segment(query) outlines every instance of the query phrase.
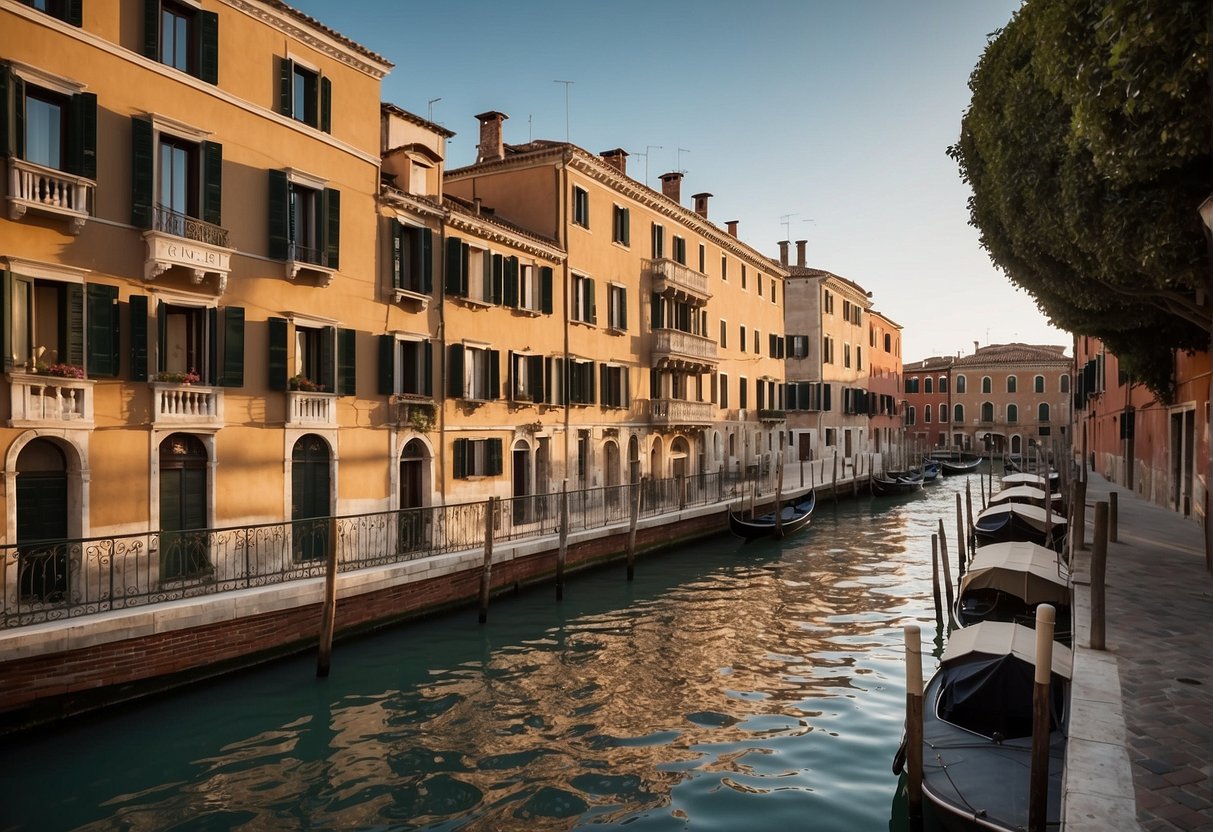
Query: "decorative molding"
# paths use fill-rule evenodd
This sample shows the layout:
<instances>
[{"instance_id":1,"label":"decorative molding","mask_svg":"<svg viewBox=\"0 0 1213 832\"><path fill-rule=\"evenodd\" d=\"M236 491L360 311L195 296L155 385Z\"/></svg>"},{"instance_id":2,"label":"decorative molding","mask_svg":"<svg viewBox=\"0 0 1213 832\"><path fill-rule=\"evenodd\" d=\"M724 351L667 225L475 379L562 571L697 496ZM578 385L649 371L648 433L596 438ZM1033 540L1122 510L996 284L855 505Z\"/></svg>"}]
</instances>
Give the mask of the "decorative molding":
<instances>
[{"instance_id":1,"label":"decorative molding","mask_svg":"<svg viewBox=\"0 0 1213 832\"><path fill-rule=\"evenodd\" d=\"M349 46L344 46L332 36L337 33L325 32L323 37L315 32L304 28L300 23L262 4L245 0L224 0L228 5L284 33L330 58L353 68L377 80L381 80L394 66L384 58L364 49L362 58L355 55Z\"/></svg>"},{"instance_id":2,"label":"decorative molding","mask_svg":"<svg viewBox=\"0 0 1213 832\"><path fill-rule=\"evenodd\" d=\"M144 266L144 280L150 283L172 267L181 266L187 271L193 284L200 285L207 274L215 274L217 278L217 294L223 294L226 290L228 278L231 270L231 256L234 250L179 237L159 231L149 230L142 235L147 245L147 253Z\"/></svg>"},{"instance_id":3,"label":"decorative molding","mask_svg":"<svg viewBox=\"0 0 1213 832\"><path fill-rule=\"evenodd\" d=\"M445 220L447 212L442 206L426 197L408 194L398 189L385 186L380 191L380 201L387 207L395 211L406 210L423 216L441 220Z\"/></svg>"},{"instance_id":4,"label":"decorative molding","mask_svg":"<svg viewBox=\"0 0 1213 832\"><path fill-rule=\"evenodd\" d=\"M487 217L465 214L460 212L450 211L446 222L450 228L473 234L485 241L513 247L535 256L540 257L559 263L564 263L567 257L563 250L555 246L547 246L493 223Z\"/></svg>"},{"instance_id":5,"label":"decorative molding","mask_svg":"<svg viewBox=\"0 0 1213 832\"><path fill-rule=\"evenodd\" d=\"M57 263L51 263L10 256L0 256L0 263L6 264L9 270L24 276L83 284L87 276L93 272L88 269L79 268Z\"/></svg>"},{"instance_id":6,"label":"decorative molding","mask_svg":"<svg viewBox=\"0 0 1213 832\"><path fill-rule=\"evenodd\" d=\"M319 285L324 288L330 285L337 270L303 261L293 260L286 260L285 265L285 274L287 279L294 281L301 272L306 272L318 278Z\"/></svg>"}]
</instances>

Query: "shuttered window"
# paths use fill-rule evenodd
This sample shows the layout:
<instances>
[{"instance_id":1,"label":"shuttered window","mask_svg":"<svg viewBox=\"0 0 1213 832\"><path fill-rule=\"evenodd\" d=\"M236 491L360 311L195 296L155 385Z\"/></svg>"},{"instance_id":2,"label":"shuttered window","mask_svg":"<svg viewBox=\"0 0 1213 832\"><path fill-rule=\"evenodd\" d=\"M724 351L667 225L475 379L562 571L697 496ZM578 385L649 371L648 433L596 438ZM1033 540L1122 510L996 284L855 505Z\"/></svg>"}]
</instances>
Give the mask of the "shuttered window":
<instances>
[{"instance_id":1,"label":"shuttered window","mask_svg":"<svg viewBox=\"0 0 1213 832\"><path fill-rule=\"evenodd\" d=\"M143 54L147 57L197 77L208 83L218 84L218 15L174 0L144 0L143 43Z\"/></svg>"},{"instance_id":2,"label":"shuttered window","mask_svg":"<svg viewBox=\"0 0 1213 832\"><path fill-rule=\"evenodd\" d=\"M453 476L458 479L464 479L472 477L499 476L503 471L502 439L497 438L487 439L455 439L453 443Z\"/></svg>"}]
</instances>

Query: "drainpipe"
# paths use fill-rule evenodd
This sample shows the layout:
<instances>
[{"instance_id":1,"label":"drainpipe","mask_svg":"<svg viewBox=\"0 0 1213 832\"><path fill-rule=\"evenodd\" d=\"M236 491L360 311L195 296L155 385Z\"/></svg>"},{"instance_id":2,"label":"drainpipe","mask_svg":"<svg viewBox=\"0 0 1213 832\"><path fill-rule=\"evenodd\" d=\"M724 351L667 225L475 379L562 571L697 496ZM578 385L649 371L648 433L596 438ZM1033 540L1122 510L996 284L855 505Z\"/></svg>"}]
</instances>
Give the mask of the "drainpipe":
<instances>
[{"instance_id":1,"label":"drainpipe","mask_svg":"<svg viewBox=\"0 0 1213 832\"><path fill-rule=\"evenodd\" d=\"M558 174L555 178L556 203L560 208L558 240L565 253L565 258L562 271L563 277L562 329L563 335L563 366L560 383L562 395L564 399L563 409L564 443L563 478L566 482L570 477L570 468L571 446L570 440L571 422L571 407L567 382L570 374L570 328L569 305L571 283L570 260L567 229L568 215L568 194L567 164L571 159L572 151L566 147L558 166ZM577 487L582 488L585 484L579 483Z\"/></svg>"}]
</instances>

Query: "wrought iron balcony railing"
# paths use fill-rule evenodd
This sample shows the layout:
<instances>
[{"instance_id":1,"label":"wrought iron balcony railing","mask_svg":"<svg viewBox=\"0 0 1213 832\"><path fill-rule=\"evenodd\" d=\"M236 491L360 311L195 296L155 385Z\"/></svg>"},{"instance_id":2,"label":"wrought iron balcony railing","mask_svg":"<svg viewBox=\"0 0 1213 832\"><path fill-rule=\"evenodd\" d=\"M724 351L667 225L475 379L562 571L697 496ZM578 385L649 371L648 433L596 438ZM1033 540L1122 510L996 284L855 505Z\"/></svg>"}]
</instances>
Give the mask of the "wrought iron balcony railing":
<instances>
[{"instance_id":1,"label":"wrought iron balcony railing","mask_svg":"<svg viewBox=\"0 0 1213 832\"><path fill-rule=\"evenodd\" d=\"M154 209L153 226L154 230L202 243L227 248L229 233L227 229L218 226L173 210L158 204Z\"/></svg>"}]
</instances>

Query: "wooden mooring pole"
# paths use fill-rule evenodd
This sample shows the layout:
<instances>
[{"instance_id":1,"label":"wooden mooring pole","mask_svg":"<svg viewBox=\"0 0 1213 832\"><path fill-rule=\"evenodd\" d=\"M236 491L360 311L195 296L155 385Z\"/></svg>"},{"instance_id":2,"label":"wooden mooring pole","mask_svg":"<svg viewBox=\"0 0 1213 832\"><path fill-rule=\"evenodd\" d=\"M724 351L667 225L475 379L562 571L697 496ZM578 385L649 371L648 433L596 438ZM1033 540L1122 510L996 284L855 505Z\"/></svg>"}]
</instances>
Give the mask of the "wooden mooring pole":
<instances>
[{"instance_id":1,"label":"wooden mooring pole","mask_svg":"<svg viewBox=\"0 0 1213 832\"><path fill-rule=\"evenodd\" d=\"M324 602L323 601L316 674L319 679L329 676L335 626L336 596L336 577L338 565L337 548L338 535L337 518L331 518L329 522L328 548L326 566Z\"/></svg>"},{"instance_id":2,"label":"wooden mooring pole","mask_svg":"<svg viewBox=\"0 0 1213 832\"><path fill-rule=\"evenodd\" d=\"M1030 776L1028 832L1045 832L1048 796L1050 729L1051 725L1050 688L1055 620L1055 608L1048 604L1039 604L1036 613L1036 649L1032 712L1032 743Z\"/></svg>"},{"instance_id":3,"label":"wooden mooring pole","mask_svg":"<svg viewBox=\"0 0 1213 832\"><path fill-rule=\"evenodd\" d=\"M776 535L779 539L784 537L782 512L782 504L783 470L782 457L780 457L777 463L775 499L774 509L775 517Z\"/></svg>"},{"instance_id":4,"label":"wooden mooring pole","mask_svg":"<svg viewBox=\"0 0 1213 832\"><path fill-rule=\"evenodd\" d=\"M906 731L905 736L906 752L907 796L909 815L913 821L922 817L923 737L923 678L920 627L908 624L904 629L906 656Z\"/></svg>"},{"instance_id":5,"label":"wooden mooring pole","mask_svg":"<svg viewBox=\"0 0 1213 832\"><path fill-rule=\"evenodd\" d=\"M962 510L961 496L958 491L955 495L957 537L958 559L958 581L964 575L967 559L966 555L967 551L967 537L965 533L964 520Z\"/></svg>"},{"instance_id":6,"label":"wooden mooring pole","mask_svg":"<svg viewBox=\"0 0 1213 832\"><path fill-rule=\"evenodd\" d=\"M567 554L568 528L569 523L568 500L567 488L568 480L564 478L562 482L560 500L560 516L559 545L556 568L556 600L562 600L564 588L564 577Z\"/></svg>"},{"instance_id":7,"label":"wooden mooring pole","mask_svg":"<svg viewBox=\"0 0 1213 832\"><path fill-rule=\"evenodd\" d=\"M1074 507L1071 516L1072 531L1073 537L1072 551L1085 551L1087 547L1085 540L1085 527L1087 483L1085 479L1075 480L1074 487L1075 494L1074 501Z\"/></svg>"},{"instance_id":8,"label":"wooden mooring pole","mask_svg":"<svg viewBox=\"0 0 1213 832\"><path fill-rule=\"evenodd\" d=\"M1091 610L1090 633L1090 648L1096 650L1105 650L1106 588L1106 559L1108 536L1108 502L1098 501L1095 508L1094 533L1090 566L1090 596Z\"/></svg>"},{"instance_id":9,"label":"wooden mooring pole","mask_svg":"<svg viewBox=\"0 0 1213 832\"><path fill-rule=\"evenodd\" d=\"M836 450L833 456L833 469L832 492L835 506L837 505L838 499L838 456Z\"/></svg>"},{"instance_id":10,"label":"wooden mooring pole","mask_svg":"<svg viewBox=\"0 0 1213 832\"><path fill-rule=\"evenodd\" d=\"M1118 492L1110 491L1109 494L1108 525L1108 542L1118 542Z\"/></svg>"},{"instance_id":11,"label":"wooden mooring pole","mask_svg":"<svg viewBox=\"0 0 1213 832\"><path fill-rule=\"evenodd\" d=\"M640 481L634 484L634 492L632 496L630 508L627 560L627 580L631 582L634 578L634 568L636 552L636 534L643 490L644 476Z\"/></svg>"},{"instance_id":12,"label":"wooden mooring pole","mask_svg":"<svg viewBox=\"0 0 1213 832\"><path fill-rule=\"evenodd\" d=\"M939 543L937 534L932 534L931 538L932 558L932 585L934 602L937 622L942 626L943 620L943 616L940 583L939 554Z\"/></svg>"},{"instance_id":13,"label":"wooden mooring pole","mask_svg":"<svg viewBox=\"0 0 1213 832\"><path fill-rule=\"evenodd\" d=\"M493 544L493 517L496 497L490 497L485 504L485 521L484 552L479 593L479 608L478 621L482 624L487 621L491 584L491 575Z\"/></svg>"},{"instance_id":14,"label":"wooden mooring pole","mask_svg":"<svg viewBox=\"0 0 1213 832\"><path fill-rule=\"evenodd\" d=\"M944 522L941 517L938 522L938 534L940 550L940 559L942 566L948 614L949 631L957 626L954 617L954 598L950 572Z\"/></svg>"}]
</instances>

